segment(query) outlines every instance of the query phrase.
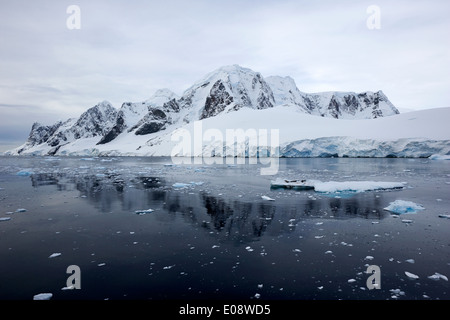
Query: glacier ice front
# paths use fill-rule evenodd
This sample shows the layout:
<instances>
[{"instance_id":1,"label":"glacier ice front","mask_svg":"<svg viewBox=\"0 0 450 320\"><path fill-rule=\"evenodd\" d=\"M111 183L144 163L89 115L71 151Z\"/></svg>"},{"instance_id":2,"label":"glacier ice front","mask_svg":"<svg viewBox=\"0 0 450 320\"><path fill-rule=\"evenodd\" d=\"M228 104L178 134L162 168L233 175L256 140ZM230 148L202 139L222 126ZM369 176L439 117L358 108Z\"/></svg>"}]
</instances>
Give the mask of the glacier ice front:
<instances>
[{"instance_id":1,"label":"glacier ice front","mask_svg":"<svg viewBox=\"0 0 450 320\"><path fill-rule=\"evenodd\" d=\"M418 204L411 201L399 200L394 200L396 201L390 203L389 206L384 208L384 209L393 213L396 214L415 213L420 210L426 209L422 206Z\"/></svg>"}]
</instances>

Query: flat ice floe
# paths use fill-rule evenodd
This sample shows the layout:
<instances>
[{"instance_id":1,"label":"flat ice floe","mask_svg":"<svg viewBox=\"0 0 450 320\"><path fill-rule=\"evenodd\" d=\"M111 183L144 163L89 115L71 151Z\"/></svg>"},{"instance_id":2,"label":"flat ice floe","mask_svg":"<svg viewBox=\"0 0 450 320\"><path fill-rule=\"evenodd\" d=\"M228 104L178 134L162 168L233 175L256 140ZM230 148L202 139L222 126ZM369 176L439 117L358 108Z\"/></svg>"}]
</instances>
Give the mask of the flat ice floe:
<instances>
[{"instance_id":1,"label":"flat ice floe","mask_svg":"<svg viewBox=\"0 0 450 320\"><path fill-rule=\"evenodd\" d=\"M178 188L180 189L190 187L196 186L200 186L204 183L201 181L198 182L192 181L188 183L185 183L177 182L172 185L173 188Z\"/></svg>"},{"instance_id":2,"label":"flat ice floe","mask_svg":"<svg viewBox=\"0 0 450 320\"><path fill-rule=\"evenodd\" d=\"M51 293L41 293L33 296L33 300L50 300L52 298L53 294Z\"/></svg>"},{"instance_id":3,"label":"flat ice floe","mask_svg":"<svg viewBox=\"0 0 450 320\"><path fill-rule=\"evenodd\" d=\"M399 200L395 200L395 201L390 203L389 206L384 208L384 210L386 210L396 214L412 213L416 213L418 210L422 210L426 209L422 206L418 204L411 201Z\"/></svg>"},{"instance_id":4,"label":"flat ice floe","mask_svg":"<svg viewBox=\"0 0 450 320\"><path fill-rule=\"evenodd\" d=\"M394 182L372 181L332 181L324 182L317 180L299 180L277 179L271 182L271 187L294 189L313 189L317 192L327 193L348 192L356 192L354 193L378 190L401 189L406 186L406 182Z\"/></svg>"},{"instance_id":5,"label":"flat ice floe","mask_svg":"<svg viewBox=\"0 0 450 320\"><path fill-rule=\"evenodd\" d=\"M346 191L357 192L373 191L378 190L401 189L405 187L406 183L404 182L388 182L366 181L344 181L340 182L334 181L325 182L317 181L313 183L315 191L320 192L324 192L333 193Z\"/></svg>"},{"instance_id":6,"label":"flat ice floe","mask_svg":"<svg viewBox=\"0 0 450 320\"><path fill-rule=\"evenodd\" d=\"M151 213L155 210L151 209L143 209L141 210L136 210L135 213L139 215L144 215L148 213Z\"/></svg>"}]
</instances>

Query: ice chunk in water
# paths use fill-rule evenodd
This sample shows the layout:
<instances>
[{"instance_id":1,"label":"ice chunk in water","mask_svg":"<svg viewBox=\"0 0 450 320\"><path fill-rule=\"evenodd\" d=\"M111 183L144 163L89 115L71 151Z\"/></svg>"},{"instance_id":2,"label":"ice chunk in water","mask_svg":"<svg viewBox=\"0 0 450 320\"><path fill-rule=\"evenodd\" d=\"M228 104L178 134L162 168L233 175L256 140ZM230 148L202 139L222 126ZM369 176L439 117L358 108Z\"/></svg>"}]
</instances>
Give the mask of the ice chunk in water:
<instances>
[{"instance_id":1,"label":"ice chunk in water","mask_svg":"<svg viewBox=\"0 0 450 320\"><path fill-rule=\"evenodd\" d=\"M276 200L267 196L264 195L260 197L264 200L270 201L274 201Z\"/></svg>"},{"instance_id":2,"label":"ice chunk in water","mask_svg":"<svg viewBox=\"0 0 450 320\"><path fill-rule=\"evenodd\" d=\"M359 192L371 191L378 190L397 189L401 189L406 186L406 182L388 182L366 181L344 181L340 182L336 181L323 182L319 181L314 181L313 184L316 192L324 192L333 193L346 191Z\"/></svg>"},{"instance_id":3,"label":"ice chunk in water","mask_svg":"<svg viewBox=\"0 0 450 320\"><path fill-rule=\"evenodd\" d=\"M384 208L384 210L386 210L396 214L412 213L416 213L418 210L422 210L426 209L422 206L411 201L399 200L394 200L396 201L390 203L389 206Z\"/></svg>"},{"instance_id":4,"label":"ice chunk in water","mask_svg":"<svg viewBox=\"0 0 450 320\"><path fill-rule=\"evenodd\" d=\"M19 171L16 174L16 175L21 176L29 176L34 174L33 170L32 172L31 169L24 169Z\"/></svg>"},{"instance_id":5,"label":"ice chunk in water","mask_svg":"<svg viewBox=\"0 0 450 320\"><path fill-rule=\"evenodd\" d=\"M33 296L33 300L50 300L52 298L53 294L51 293L41 293Z\"/></svg>"},{"instance_id":6,"label":"ice chunk in water","mask_svg":"<svg viewBox=\"0 0 450 320\"><path fill-rule=\"evenodd\" d=\"M3 221L7 221L11 219L10 217L2 217L1 219L0 217L0 222Z\"/></svg>"},{"instance_id":7,"label":"ice chunk in water","mask_svg":"<svg viewBox=\"0 0 450 320\"><path fill-rule=\"evenodd\" d=\"M442 279L446 281L448 281L448 278L446 276L436 272L432 275L427 277L430 279L435 280L437 280Z\"/></svg>"},{"instance_id":8,"label":"ice chunk in water","mask_svg":"<svg viewBox=\"0 0 450 320\"><path fill-rule=\"evenodd\" d=\"M184 183L178 182L173 184L172 187L177 188L186 188L192 186L199 186L204 184L205 183L201 181L195 182L197 181L191 181L188 183Z\"/></svg>"},{"instance_id":9,"label":"ice chunk in water","mask_svg":"<svg viewBox=\"0 0 450 320\"><path fill-rule=\"evenodd\" d=\"M144 210L136 210L135 213L139 215L142 215L153 212L155 210L151 209L148 209Z\"/></svg>"},{"instance_id":10,"label":"ice chunk in water","mask_svg":"<svg viewBox=\"0 0 450 320\"><path fill-rule=\"evenodd\" d=\"M174 183L172 186L172 187L177 188L185 188L189 186L190 186L190 184L184 183Z\"/></svg>"},{"instance_id":11,"label":"ice chunk in water","mask_svg":"<svg viewBox=\"0 0 450 320\"><path fill-rule=\"evenodd\" d=\"M412 273L405 271L405 275L409 277L411 279L417 279L420 277Z\"/></svg>"},{"instance_id":12,"label":"ice chunk in water","mask_svg":"<svg viewBox=\"0 0 450 320\"><path fill-rule=\"evenodd\" d=\"M54 253L50 255L49 258L53 258L57 257L61 255L61 253Z\"/></svg>"}]
</instances>

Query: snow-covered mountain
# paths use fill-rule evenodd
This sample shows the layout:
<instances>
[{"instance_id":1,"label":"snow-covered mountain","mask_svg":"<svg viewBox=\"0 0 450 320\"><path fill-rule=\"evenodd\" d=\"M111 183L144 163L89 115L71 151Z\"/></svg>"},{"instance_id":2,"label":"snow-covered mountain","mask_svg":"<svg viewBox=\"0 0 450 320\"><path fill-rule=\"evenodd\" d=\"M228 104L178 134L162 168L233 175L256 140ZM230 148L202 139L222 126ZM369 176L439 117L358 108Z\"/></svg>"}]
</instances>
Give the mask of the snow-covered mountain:
<instances>
[{"instance_id":1,"label":"snow-covered mountain","mask_svg":"<svg viewBox=\"0 0 450 320\"><path fill-rule=\"evenodd\" d=\"M115 117L113 126L109 128L97 144L105 144L110 142L124 132L133 132L137 135L147 134L159 131L163 129L167 123L171 123L170 113L178 111L178 107L173 108L173 104L176 100L178 98L176 94L167 89L160 89L149 99L143 102L137 103L127 102L122 104L122 105Z\"/></svg>"},{"instance_id":2,"label":"snow-covered mountain","mask_svg":"<svg viewBox=\"0 0 450 320\"><path fill-rule=\"evenodd\" d=\"M412 124L403 118L382 91L361 93L347 92L305 93L300 91L292 78L275 76L264 78L260 73L235 65L220 68L208 74L186 90L179 96L167 89L158 90L152 97L142 102L125 102L118 111L105 101L89 109L77 119L71 119L48 126L34 123L28 139L22 146L5 153L13 155L28 154L55 155L144 155L171 156L175 144L171 139L173 133L183 129L193 131L194 123L200 122L212 128L230 129L243 128L279 128L281 141L280 155L291 156L317 156L321 153L298 151L306 145L326 146L335 142L337 151L331 154L345 155L339 149L343 142L350 143L344 137L352 137L373 145L375 141L418 138L421 142L436 139L436 135L412 135L414 131L407 130L408 134L404 135L397 132L395 123ZM204 144L198 155L211 155L208 150L214 149L214 155L226 155L226 151L220 151L211 144ZM449 140L448 130L441 128L434 120L428 124L420 122L421 126L433 126L433 132L443 130L447 134L441 135L439 139ZM373 152L375 156L402 155L398 144L392 152ZM438 149L447 147L446 141L428 152L437 153ZM377 128L369 135L364 135L369 127ZM358 156L358 151L346 153L346 155ZM321 138L328 138L332 140L316 140ZM316 124L318 128L313 128L310 124ZM410 152L408 156L414 156L415 152ZM309 128L313 135L304 129ZM387 140L386 133L391 134ZM360 133L354 130L359 127ZM359 144L353 140L352 144Z\"/></svg>"},{"instance_id":3,"label":"snow-covered mountain","mask_svg":"<svg viewBox=\"0 0 450 320\"><path fill-rule=\"evenodd\" d=\"M53 155L63 146L75 140L96 137L101 137L110 130L117 115L117 111L108 101L104 101L85 111L78 119L69 119L63 122L59 121L53 125L47 126L37 123L33 124L29 137L25 144L17 149L17 153L20 154L25 151L34 146L44 144L50 147L47 153Z\"/></svg>"},{"instance_id":4,"label":"snow-covered mountain","mask_svg":"<svg viewBox=\"0 0 450 320\"><path fill-rule=\"evenodd\" d=\"M376 118L398 114L399 112L382 91L357 93L351 92L335 92L313 93L306 93L299 91L293 79L289 77L272 76L265 79L274 93L275 102L277 105L284 104L293 104L298 106L303 111L310 114L339 119L367 119Z\"/></svg>"}]
</instances>

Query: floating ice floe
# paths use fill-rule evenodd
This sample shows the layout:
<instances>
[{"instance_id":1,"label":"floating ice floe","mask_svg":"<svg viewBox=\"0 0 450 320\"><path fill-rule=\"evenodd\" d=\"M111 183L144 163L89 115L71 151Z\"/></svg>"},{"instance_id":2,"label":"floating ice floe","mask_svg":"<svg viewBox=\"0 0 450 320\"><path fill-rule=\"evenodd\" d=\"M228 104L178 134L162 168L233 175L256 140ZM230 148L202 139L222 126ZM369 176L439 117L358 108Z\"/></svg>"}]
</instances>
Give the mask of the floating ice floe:
<instances>
[{"instance_id":1,"label":"floating ice floe","mask_svg":"<svg viewBox=\"0 0 450 320\"><path fill-rule=\"evenodd\" d=\"M198 186L203 184L205 182L196 182L192 181L189 183L184 183L178 182L173 184L172 187L175 188L180 188L178 189L186 188L192 186Z\"/></svg>"},{"instance_id":2,"label":"floating ice floe","mask_svg":"<svg viewBox=\"0 0 450 320\"><path fill-rule=\"evenodd\" d=\"M41 293L33 296L33 300L50 300L52 298L53 294L51 293Z\"/></svg>"},{"instance_id":3,"label":"floating ice floe","mask_svg":"<svg viewBox=\"0 0 450 320\"><path fill-rule=\"evenodd\" d=\"M27 210L28 209L20 208L15 211L17 213L26 212Z\"/></svg>"},{"instance_id":4,"label":"floating ice floe","mask_svg":"<svg viewBox=\"0 0 450 320\"><path fill-rule=\"evenodd\" d=\"M0 222L3 221L8 221L12 218L8 217L2 217L1 219L0 217Z\"/></svg>"},{"instance_id":5,"label":"floating ice floe","mask_svg":"<svg viewBox=\"0 0 450 320\"><path fill-rule=\"evenodd\" d=\"M440 214L439 213L439 217L442 218L450 219L450 215Z\"/></svg>"},{"instance_id":6,"label":"floating ice floe","mask_svg":"<svg viewBox=\"0 0 450 320\"><path fill-rule=\"evenodd\" d=\"M415 279L414 280L419 278L420 277L412 273L406 271L404 272L407 277L411 279Z\"/></svg>"},{"instance_id":7,"label":"floating ice floe","mask_svg":"<svg viewBox=\"0 0 450 320\"><path fill-rule=\"evenodd\" d=\"M274 201L276 200L267 196L264 195L260 197L264 200L270 201Z\"/></svg>"},{"instance_id":8,"label":"floating ice floe","mask_svg":"<svg viewBox=\"0 0 450 320\"><path fill-rule=\"evenodd\" d=\"M430 279L434 280L438 280L442 279L446 281L448 281L448 278L446 276L436 272L432 275L427 277Z\"/></svg>"},{"instance_id":9,"label":"floating ice floe","mask_svg":"<svg viewBox=\"0 0 450 320\"><path fill-rule=\"evenodd\" d=\"M65 291L66 290L72 290L76 288L74 287L76 286L73 285L69 286L61 288L61 290Z\"/></svg>"},{"instance_id":10,"label":"floating ice floe","mask_svg":"<svg viewBox=\"0 0 450 320\"><path fill-rule=\"evenodd\" d=\"M163 267L163 270L168 270L176 266L174 265L171 265Z\"/></svg>"},{"instance_id":11,"label":"floating ice floe","mask_svg":"<svg viewBox=\"0 0 450 320\"><path fill-rule=\"evenodd\" d=\"M61 253L54 253L50 255L49 258L53 258L57 257L61 255Z\"/></svg>"},{"instance_id":12,"label":"floating ice floe","mask_svg":"<svg viewBox=\"0 0 450 320\"><path fill-rule=\"evenodd\" d=\"M384 210L386 210L396 214L412 213L416 213L418 210L422 210L426 209L422 206L418 204L411 201L399 200L395 200L395 201L390 203L389 206L384 208Z\"/></svg>"},{"instance_id":13,"label":"floating ice floe","mask_svg":"<svg viewBox=\"0 0 450 320\"><path fill-rule=\"evenodd\" d=\"M389 290L393 295L392 294L391 298L396 299L398 299L400 295L401 296L404 296L405 294L405 292L399 289L391 289Z\"/></svg>"},{"instance_id":14,"label":"floating ice floe","mask_svg":"<svg viewBox=\"0 0 450 320\"><path fill-rule=\"evenodd\" d=\"M321 192L333 193L342 192L353 192L358 193L362 192L379 190L400 189L404 188L406 184L405 182L388 182L366 181L344 181L340 182L334 181L325 182L318 181L314 182L314 191Z\"/></svg>"},{"instance_id":15,"label":"floating ice floe","mask_svg":"<svg viewBox=\"0 0 450 320\"><path fill-rule=\"evenodd\" d=\"M148 213L150 213L154 211L153 209L143 209L141 210L136 210L135 213L139 215L144 215Z\"/></svg>"},{"instance_id":16,"label":"floating ice floe","mask_svg":"<svg viewBox=\"0 0 450 320\"><path fill-rule=\"evenodd\" d=\"M317 192L327 193L350 192L358 193L362 192L379 190L402 189L406 186L406 182L399 182L355 181L332 181L324 182L317 180L291 180L278 178L278 179L271 181L271 188L281 188L303 190L309 190L313 189Z\"/></svg>"}]
</instances>

